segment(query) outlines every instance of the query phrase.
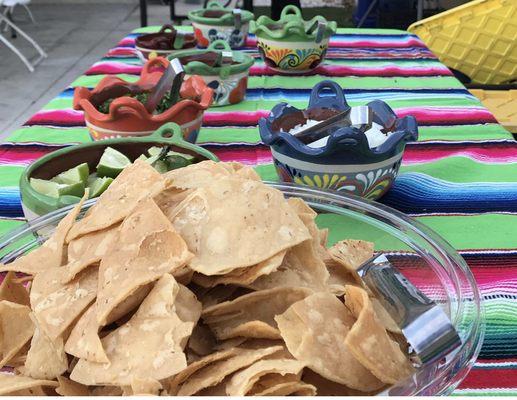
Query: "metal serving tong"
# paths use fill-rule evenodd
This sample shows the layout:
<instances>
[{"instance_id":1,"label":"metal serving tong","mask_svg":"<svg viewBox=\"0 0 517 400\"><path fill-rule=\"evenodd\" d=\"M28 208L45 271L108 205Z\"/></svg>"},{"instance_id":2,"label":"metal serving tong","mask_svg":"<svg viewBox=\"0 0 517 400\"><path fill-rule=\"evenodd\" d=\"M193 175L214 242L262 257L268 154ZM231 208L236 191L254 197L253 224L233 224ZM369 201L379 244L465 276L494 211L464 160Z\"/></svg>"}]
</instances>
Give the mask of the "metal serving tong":
<instances>
[{"instance_id":1,"label":"metal serving tong","mask_svg":"<svg viewBox=\"0 0 517 400\"><path fill-rule=\"evenodd\" d=\"M171 104L174 104L178 101L180 89L185 75L185 72L179 59L175 58L170 61L169 65L163 73L158 82L150 92L144 107L150 112L153 112L166 93L170 91Z\"/></svg>"},{"instance_id":2,"label":"metal serving tong","mask_svg":"<svg viewBox=\"0 0 517 400\"><path fill-rule=\"evenodd\" d=\"M310 36L314 31L316 31L315 40L316 43L320 43L322 41L325 30L327 25L326 22L320 21L314 21L312 25L307 29L305 33Z\"/></svg>"},{"instance_id":3,"label":"metal serving tong","mask_svg":"<svg viewBox=\"0 0 517 400\"><path fill-rule=\"evenodd\" d=\"M357 269L357 273L364 283L376 296L386 310L401 329L410 347L410 357L413 362L422 365L441 359L461 345L461 340L450 320L441 307L426 296L393 267L384 255L378 255L369 260Z\"/></svg>"},{"instance_id":4,"label":"metal serving tong","mask_svg":"<svg viewBox=\"0 0 517 400\"><path fill-rule=\"evenodd\" d=\"M371 109L367 106L359 106L357 107L352 107L316 124L293 135L301 141L306 144L312 143L329 135L334 128L338 128L346 126L352 126L364 132L371 128L373 119Z\"/></svg>"}]
</instances>

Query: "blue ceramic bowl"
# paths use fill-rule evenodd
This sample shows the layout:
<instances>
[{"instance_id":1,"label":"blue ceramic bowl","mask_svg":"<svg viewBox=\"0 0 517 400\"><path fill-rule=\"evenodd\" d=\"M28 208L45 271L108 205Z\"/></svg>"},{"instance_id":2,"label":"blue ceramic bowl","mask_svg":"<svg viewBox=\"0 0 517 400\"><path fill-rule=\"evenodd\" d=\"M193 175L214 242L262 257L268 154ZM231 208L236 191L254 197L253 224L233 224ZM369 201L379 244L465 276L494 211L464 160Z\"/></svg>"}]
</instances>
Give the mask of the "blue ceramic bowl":
<instances>
[{"instance_id":1,"label":"blue ceramic bowl","mask_svg":"<svg viewBox=\"0 0 517 400\"><path fill-rule=\"evenodd\" d=\"M275 166L281 181L289 182L322 188L347 191L365 198L378 199L390 188L397 175L406 143L418 139L417 123L414 117L397 118L392 109L385 103L378 100L368 103L373 112L373 121L389 129L390 134L385 142L374 148L370 148L365 133L354 127L343 127L332 131L325 146L318 148L311 148L295 137L288 133L292 128L309 120L324 120L337 113L349 109L343 91L339 85L332 81L322 81L313 88L307 110L300 110L285 103L280 103L273 108L269 117L259 120L259 129L262 141L270 146Z\"/></svg>"}]
</instances>

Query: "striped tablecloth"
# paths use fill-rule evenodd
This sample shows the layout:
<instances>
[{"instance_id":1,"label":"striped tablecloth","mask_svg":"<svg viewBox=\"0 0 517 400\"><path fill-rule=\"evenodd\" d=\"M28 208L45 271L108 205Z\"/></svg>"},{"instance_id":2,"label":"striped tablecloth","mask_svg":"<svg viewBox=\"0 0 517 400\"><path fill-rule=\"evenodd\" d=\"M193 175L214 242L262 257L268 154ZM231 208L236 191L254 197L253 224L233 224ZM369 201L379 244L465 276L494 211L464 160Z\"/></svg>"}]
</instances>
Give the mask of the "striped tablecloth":
<instances>
[{"instance_id":1,"label":"striped tablecloth","mask_svg":"<svg viewBox=\"0 0 517 400\"><path fill-rule=\"evenodd\" d=\"M487 331L481 355L473 370L455 394L517 394L517 145L510 134L498 124L491 113L454 78L417 37L398 30L363 30L341 29L331 40L327 59L316 75L297 77L274 75L258 58L251 71L246 101L236 105L211 109L206 114L198 142L213 151L223 160L235 160L255 166L264 179L276 179L269 149L261 144L256 124L277 102L286 101L300 108L306 107L310 90L314 84L327 77L334 79L344 88L350 105L359 105L378 98L389 103L399 116L412 115L417 117L420 128L420 141L406 146L400 176L382 202L417 218L445 237L464 257L474 272L486 303ZM129 35L25 124L0 145L0 234L24 222L17 181L25 167L35 159L60 147L91 140L85 127L82 112L72 110L73 87L81 85L91 87L107 74L122 74L125 78L136 80L142 67L131 50L138 32L152 31L157 28L146 28ZM254 37L249 37L246 50L258 57Z\"/></svg>"}]
</instances>

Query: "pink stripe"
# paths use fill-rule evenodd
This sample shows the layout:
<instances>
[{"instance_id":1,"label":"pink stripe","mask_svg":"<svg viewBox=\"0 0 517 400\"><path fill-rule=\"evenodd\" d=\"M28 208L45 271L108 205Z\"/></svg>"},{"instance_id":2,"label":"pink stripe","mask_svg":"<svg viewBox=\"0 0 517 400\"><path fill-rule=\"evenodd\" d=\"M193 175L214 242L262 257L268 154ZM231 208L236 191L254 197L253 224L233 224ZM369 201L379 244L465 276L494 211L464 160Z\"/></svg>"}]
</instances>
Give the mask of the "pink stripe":
<instances>
[{"instance_id":1,"label":"pink stripe","mask_svg":"<svg viewBox=\"0 0 517 400\"><path fill-rule=\"evenodd\" d=\"M380 67L369 67L365 66L357 67L353 67L341 65L331 65L325 64L320 66L314 71L306 75L346 76L381 76L385 77L394 76L418 76L441 75L453 75L446 66L424 67L403 67L392 65ZM250 68L250 75L266 75L270 76L279 75L279 73L264 65L255 65Z\"/></svg>"},{"instance_id":2,"label":"pink stripe","mask_svg":"<svg viewBox=\"0 0 517 400\"><path fill-rule=\"evenodd\" d=\"M135 40L135 38L131 37L125 37L116 45L119 46L134 46Z\"/></svg>"},{"instance_id":3,"label":"pink stripe","mask_svg":"<svg viewBox=\"0 0 517 400\"><path fill-rule=\"evenodd\" d=\"M469 146L469 147L456 150L454 148L444 149L441 148L433 149L426 148L422 149L407 147L404 153L403 162L406 165L423 163L427 163L453 156L460 156L467 157L480 162L489 163L503 163L517 162L517 147L485 148L481 146L477 146L473 147Z\"/></svg>"},{"instance_id":4,"label":"pink stripe","mask_svg":"<svg viewBox=\"0 0 517 400\"><path fill-rule=\"evenodd\" d=\"M33 115L27 122L26 125L50 125L81 126L85 126L84 120L84 116L82 111L77 111L70 109L66 109L64 110L42 110Z\"/></svg>"},{"instance_id":5,"label":"pink stripe","mask_svg":"<svg viewBox=\"0 0 517 400\"><path fill-rule=\"evenodd\" d=\"M100 62L95 64L86 71L85 75L115 74L129 74L140 75L142 69L142 65L135 65L117 62Z\"/></svg>"},{"instance_id":6,"label":"pink stripe","mask_svg":"<svg viewBox=\"0 0 517 400\"><path fill-rule=\"evenodd\" d=\"M210 149L220 158L221 161L237 161L248 165L252 165L267 164L272 163L272 158L271 153L268 147L259 146L255 146L252 148L247 147L240 149L214 148Z\"/></svg>"},{"instance_id":7,"label":"pink stripe","mask_svg":"<svg viewBox=\"0 0 517 400\"><path fill-rule=\"evenodd\" d=\"M494 116L487 110L480 108L463 108L441 107L428 107L424 109L418 108L399 108L394 110L399 117L413 115L419 123L424 124L438 125L445 124L449 125L456 124L489 123L496 123ZM271 111L265 110L260 110L252 112L240 111L225 112L227 113L217 112L205 112L204 121L207 125L219 126L230 125L256 125L261 117L267 117Z\"/></svg>"},{"instance_id":8,"label":"pink stripe","mask_svg":"<svg viewBox=\"0 0 517 400\"><path fill-rule=\"evenodd\" d=\"M133 48L123 47L116 47L114 48L109 50L106 54L107 57L126 56L135 56L135 51Z\"/></svg>"}]
</instances>

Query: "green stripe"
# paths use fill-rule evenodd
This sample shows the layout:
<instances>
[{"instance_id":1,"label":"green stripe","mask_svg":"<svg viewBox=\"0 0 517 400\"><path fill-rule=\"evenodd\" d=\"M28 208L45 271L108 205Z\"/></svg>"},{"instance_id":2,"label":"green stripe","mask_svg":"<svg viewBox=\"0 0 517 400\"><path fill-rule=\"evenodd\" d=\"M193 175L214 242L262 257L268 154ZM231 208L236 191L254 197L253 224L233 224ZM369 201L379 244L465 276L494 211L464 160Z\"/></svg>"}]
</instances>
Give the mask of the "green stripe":
<instances>
[{"instance_id":1,"label":"green stripe","mask_svg":"<svg viewBox=\"0 0 517 400\"><path fill-rule=\"evenodd\" d=\"M57 128L42 126L33 126L29 127L24 127L15 131L8 137L8 141L13 142L39 142L51 144L80 143L85 143L91 141L87 128Z\"/></svg>"},{"instance_id":2,"label":"green stripe","mask_svg":"<svg viewBox=\"0 0 517 400\"><path fill-rule=\"evenodd\" d=\"M503 392L496 388L497 389L487 389L478 391L474 391L466 389L459 391L454 391L450 396L469 396L478 397L493 396L504 397L517 396L517 390L512 390Z\"/></svg>"},{"instance_id":3,"label":"green stripe","mask_svg":"<svg viewBox=\"0 0 517 400\"><path fill-rule=\"evenodd\" d=\"M446 126L424 127L419 127L419 140L422 141L436 140L457 141L484 141L506 139L513 139L512 135L499 124L486 124L482 125L464 125Z\"/></svg>"},{"instance_id":4,"label":"green stripe","mask_svg":"<svg viewBox=\"0 0 517 400\"><path fill-rule=\"evenodd\" d=\"M342 87L350 89L385 89L389 88L398 89L414 89L419 88L442 89L464 89L464 87L455 77L406 77L402 78L398 77L336 77L332 79ZM300 76L295 78L282 76L257 76L249 78L248 88L272 88L276 89L280 88L293 89L311 89L322 80L322 76Z\"/></svg>"},{"instance_id":5,"label":"green stripe","mask_svg":"<svg viewBox=\"0 0 517 400\"><path fill-rule=\"evenodd\" d=\"M1 165L0 168L0 187L18 187L20 177L25 169L25 166Z\"/></svg>"},{"instance_id":6,"label":"green stripe","mask_svg":"<svg viewBox=\"0 0 517 400\"><path fill-rule=\"evenodd\" d=\"M214 143L233 143L238 142L255 144L260 143L260 135L257 127L245 128L206 128L201 128L198 136L197 143L200 144L209 142Z\"/></svg>"},{"instance_id":7,"label":"green stripe","mask_svg":"<svg viewBox=\"0 0 517 400\"><path fill-rule=\"evenodd\" d=\"M433 216L416 218L445 238L453 247L460 250L465 249L498 249L515 248L515 227L517 223L517 216L512 215L488 214L468 216ZM391 233L387 233L380 229L368 224L349 217L332 214L320 214L318 218L318 226L329 228L329 244L331 245L340 240L350 238L370 241L375 243L375 247L377 251L400 250L408 250L408 247ZM473 231L485 233L482 235L473 235L468 233Z\"/></svg>"},{"instance_id":8,"label":"green stripe","mask_svg":"<svg viewBox=\"0 0 517 400\"><path fill-rule=\"evenodd\" d=\"M0 219L0 236L1 236L18 227L24 224L26 222L24 221L14 220L4 219Z\"/></svg>"},{"instance_id":9,"label":"green stripe","mask_svg":"<svg viewBox=\"0 0 517 400\"><path fill-rule=\"evenodd\" d=\"M90 87L94 87L105 77L110 75L100 74L102 75L85 75L81 76L72 82L69 87L75 87L79 86ZM126 74L117 74L118 77L129 82L136 82L139 78L139 76Z\"/></svg>"},{"instance_id":10,"label":"green stripe","mask_svg":"<svg viewBox=\"0 0 517 400\"><path fill-rule=\"evenodd\" d=\"M488 182L517 182L517 163L489 164L481 163L466 157L457 156L455 157L449 157L432 162L420 164L407 165L403 165L400 170L402 172L420 172L442 180L459 183Z\"/></svg>"}]
</instances>

